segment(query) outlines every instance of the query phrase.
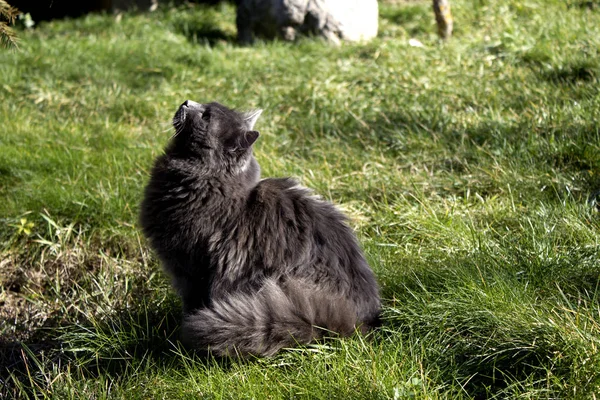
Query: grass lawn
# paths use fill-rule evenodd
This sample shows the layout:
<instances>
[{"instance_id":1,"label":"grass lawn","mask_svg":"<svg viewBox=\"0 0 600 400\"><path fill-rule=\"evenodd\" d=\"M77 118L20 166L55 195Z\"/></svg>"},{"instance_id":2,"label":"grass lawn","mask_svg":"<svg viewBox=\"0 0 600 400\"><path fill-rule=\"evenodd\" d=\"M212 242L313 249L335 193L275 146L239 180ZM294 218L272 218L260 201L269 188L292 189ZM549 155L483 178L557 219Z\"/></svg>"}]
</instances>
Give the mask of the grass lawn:
<instances>
[{"instance_id":1,"label":"grass lawn","mask_svg":"<svg viewBox=\"0 0 600 400\"><path fill-rule=\"evenodd\" d=\"M0 398L148 398L305 399L595 398L600 386L600 8L584 0L452 0L456 34L446 43L438 42L430 1L380 5L380 37L369 43L332 47L318 40L258 43L252 48L236 46L234 5L164 7L151 14L90 15L80 19L40 23L33 30L21 31L18 51L0 50ZM273 358L224 362L200 360L186 353L177 342L180 304L137 226L138 207L151 164L171 135L170 120L178 105L185 99L265 110L256 127L262 133L254 149L265 176L294 176L347 211L380 282L384 299L384 326L369 338L355 337L282 352ZM424 47L409 46L410 38L418 39Z\"/></svg>"}]
</instances>

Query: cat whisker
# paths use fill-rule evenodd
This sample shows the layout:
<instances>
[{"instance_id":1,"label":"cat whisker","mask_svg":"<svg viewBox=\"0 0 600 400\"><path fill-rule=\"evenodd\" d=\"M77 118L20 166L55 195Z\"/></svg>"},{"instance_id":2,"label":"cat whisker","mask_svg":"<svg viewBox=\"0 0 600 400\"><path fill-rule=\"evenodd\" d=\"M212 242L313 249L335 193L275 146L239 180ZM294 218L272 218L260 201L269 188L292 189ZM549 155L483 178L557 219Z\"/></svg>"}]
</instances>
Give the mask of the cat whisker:
<instances>
[{"instance_id":1,"label":"cat whisker","mask_svg":"<svg viewBox=\"0 0 600 400\"><path fill-rule=\"evenodd\" d=\"M171 137L171 139L172 139L177 136L183 131L184 125L181 123L177 121L176 120L173 124L173 126L175 129L175 131Z\"/></svg>"},{"instance_id":2,"label":"cat whisker","mask_svg":"<svg viewBox=\"0 0 600 400\"><path fill-rule=\"evenodd\" d=\"M163 128L159 131L162 133L165 133L173 129L173 125L172 123L164 122L160 124L160 127Z\"/></svg>"}]
</instances>

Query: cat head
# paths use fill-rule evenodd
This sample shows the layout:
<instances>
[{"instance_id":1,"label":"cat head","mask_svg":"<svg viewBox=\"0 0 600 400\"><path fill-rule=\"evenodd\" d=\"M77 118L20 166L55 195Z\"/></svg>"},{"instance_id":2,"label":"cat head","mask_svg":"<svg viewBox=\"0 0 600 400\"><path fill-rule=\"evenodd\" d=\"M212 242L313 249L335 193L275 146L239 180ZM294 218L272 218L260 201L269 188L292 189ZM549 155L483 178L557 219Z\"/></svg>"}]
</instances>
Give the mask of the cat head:
<instances>
[{"instance_id":1,"label":"cat head","mask_svg":"<svg viewBox=\"0 0 600 400\"><path fill-rule=\"evenodd\" d=\"M216 102L205 104L200 104L187 99L179 108L173 117L173 124L176 131L172 143L171 150L193 157L220 159L224 161L228 159L240 159L251 152L251 147L260 134L252 129L263 110L241 113L230 109Z\"/></svg>"}]
</instances>

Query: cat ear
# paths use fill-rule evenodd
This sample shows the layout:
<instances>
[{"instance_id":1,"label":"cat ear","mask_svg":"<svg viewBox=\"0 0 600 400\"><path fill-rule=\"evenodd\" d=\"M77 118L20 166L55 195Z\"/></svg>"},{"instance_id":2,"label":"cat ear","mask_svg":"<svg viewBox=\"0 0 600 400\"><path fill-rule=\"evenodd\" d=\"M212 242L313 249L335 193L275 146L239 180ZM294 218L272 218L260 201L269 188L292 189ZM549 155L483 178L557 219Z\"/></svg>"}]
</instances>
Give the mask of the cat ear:
<instances>
[{"instance_id":1,"label":"cat ear","mask_svg":"<svg viewBox=\"0 0 600 400\"><path fill-rule=\"evenodd\" d=\"M244 116L244 120L246 124L248 130L251 131L253 128L256 122L262 113L263 111L262 109L258 109L253 111L245 113Z\"/></svg>"},{"instance_id":2,"label":"cat ear","mask_svg":"<svg viewBox=\"0 0 600 400\"><path fill-rule=\"evenodd\" d=\"M255 142L259 136L259 132L251 130L244 133L243 137L240 139L239 144L240 148L244 149L248 149Z\"/></svg>"}]
</instances>

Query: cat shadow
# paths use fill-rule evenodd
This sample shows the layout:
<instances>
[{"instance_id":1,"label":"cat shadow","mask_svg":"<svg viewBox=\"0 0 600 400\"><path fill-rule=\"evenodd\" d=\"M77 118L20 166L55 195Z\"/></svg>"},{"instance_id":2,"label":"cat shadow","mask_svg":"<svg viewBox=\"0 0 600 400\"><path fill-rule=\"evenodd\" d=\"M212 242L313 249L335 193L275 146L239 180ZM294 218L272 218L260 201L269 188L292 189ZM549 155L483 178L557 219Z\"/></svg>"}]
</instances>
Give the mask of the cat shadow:
<instances>
[{"instance_id":1,"label":"cat shadow","mask_svg":"<svg viewBox=\"0 0 600 400\"><path fill-rule=\"evenodd\" d=\"M25 339L0 339L0 398L7 398L29 395L33 397L41 391L48 389L48 372L56 368L62 370L75 369L88 376L104 376L117 378L133 367L148 365L173 368L186 363L219 365L226 369L229 361L214 358L209 355L192 353L185 350L178 341L181 316L178 300L173 298L158 306L142 303L133 309L124 309L102 316L100 320L90 319L81 321L75 325L61 323L59 317L48 320Z\"/></svg>"},{"instance_id":2,"label":"cat shadow","mask_svg":"<svg viewBox=\"0 0 600 400\"><path fill-rule=\"evenodd\" d=\"M219 368L228 372L236 363L271 363L273 359L257 357L217 356L201 351L185 350L178 341L181 317L179 300L174 299L157 307L143 304L134 309L120 310L102 317L101 321L90 319L74 324L61 324L60 318L49 319L31 335L23 340L0 340L0 398L36 397L52 391L50 379L57 374L56 369L92 378L101 376L106 379L118 379L132 369L147 366L163 370L202 366ZM300 345L292 350L286 349L281 353L305 352L319 346L335 344L339 337L325 337L310 345Z\"/></svg>"}]
</instances>

